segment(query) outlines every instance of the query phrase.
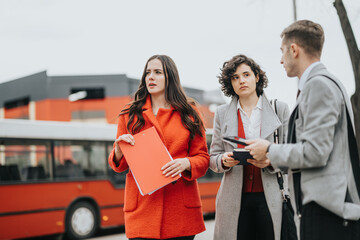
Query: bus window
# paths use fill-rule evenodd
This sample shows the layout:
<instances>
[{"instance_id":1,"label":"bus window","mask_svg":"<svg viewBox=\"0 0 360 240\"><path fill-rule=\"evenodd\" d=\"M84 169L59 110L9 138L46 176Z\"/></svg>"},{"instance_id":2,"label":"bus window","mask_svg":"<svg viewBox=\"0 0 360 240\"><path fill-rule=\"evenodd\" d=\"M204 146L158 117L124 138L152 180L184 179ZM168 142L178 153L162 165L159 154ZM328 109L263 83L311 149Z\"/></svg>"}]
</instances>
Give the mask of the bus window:
<instances>
[{"instance_id":1,"label":"bus window","mask_svg":"<svg viewBox=\"0 0 360 240\"><path fill-rule=\"evenodd\" d=\"M95 142L64 141L55 141L54 147L55 169L55 175L57 179L77 179L92 178L105 177L106 163L105 143Z\"/></svg>"},{"instance_id":2,"label":"bus window","mask_svg":"<svg viewBox=\"0 0 360 240\"><path fill-rule=\"evenodd\" d=\"M107 161L106 148L105 143L93 143L91 144L90 155L90 165L92 173L92 176L100 177L104 177L106 174Z\"/></svg>"},{"instance_id":3,"label":"bus window","mask_svg":"<svg viewBox=\"0 0 360 240\"><path fill-rule=\"evenodd\" d=\"M210 169L208 169L205 175L198 180L199 182L206 181L220 181L223 175L223 173L218 173L214 172Z\"/></svg>"},{"instance_id":4,"label":"bus window","mask_svg":"<svg viewBox=\"0 0 360 240\"><path fill-rule=\"evenodd\" d=\"M119 173L114 171L110 166L111 165L107 164L108 168L108 174L109 178L114 185L118 187L123 187L125 183L126 175L128 172L128 170ZM107 147L107 156L109 156L113 148L113 144L108 144Z\"/></svg>"},{"instance_id":5,"label":"bus window","mask_svg":"<svg viewBox=\"0 0 360 240\"><path fill-rule=\"evenodd\" d=\"M214 181L220 181L223 175L222 173L216 173L214 172L210 169L208 169L206 173L203 177L199 179L199 182ZM209 153L210 153L210 148L212 140L212 130L207 129L206 138L207 145Z\"/></svg>"},{"instance_id":6,"label":"bus window","mask_svg":"<svg viewBox=\"0 0 360 240\"><path fill-rule=\"evenodd\" d=\"M27 140L3 140L0 144L0 181L3 182L38 181L42 181L51 178L50 165L50 151L49 142L45 141Z\"/></svg>"}]
</instances>

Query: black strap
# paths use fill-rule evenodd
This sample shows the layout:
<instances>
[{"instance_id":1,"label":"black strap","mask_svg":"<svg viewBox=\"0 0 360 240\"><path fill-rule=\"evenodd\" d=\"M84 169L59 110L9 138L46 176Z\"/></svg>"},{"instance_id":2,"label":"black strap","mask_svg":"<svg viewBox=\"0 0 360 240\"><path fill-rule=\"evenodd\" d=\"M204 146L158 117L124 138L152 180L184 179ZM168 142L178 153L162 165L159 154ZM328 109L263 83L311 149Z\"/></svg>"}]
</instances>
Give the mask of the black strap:
<instances>
[{"instance_id":1,"label":"black strap","mask_svg":"<svg viewBox=\"0 0 360 240\"><path fill-rule=\"evenodd\" d=\"M298 119L298 106L296 106L296 107L293 111L289 119L288 128L287 144L288 143L296 143L296 131L295 120Z\"/></svg>"},{"instance_id":2,"label":"black strap","mask_svg":"<svg viewBox=\"0 0 360 240\"><path fill-rule=\"evenodd\" d=\"M282 195L284 201L286 201L290 198L288 197L287 197L285 193L283 184L284 182L283 176L281 172L277 172L276 174L278 183L279 184L279 188ZM274 143L278 144L279 142L279 132L277 128L274 132ZM276 116L277 114L277 108L276 103L277 99L274 99L270 101L271 107L272 105L274 112L275 110Z\"/></svg>"},{"instance_id":3,"label":"black strap","mask_svg":"<svg viewBox=\"0 0 360 240\"><path fill-rule=\"evenodd\" d=\"M298 216L301 216L302 207L301 188L300 184L301 182L301 174L300 169L292 169L293 174L294 194L295 201L296 205L296 211ZM296 143L296 128L295 121L298 117L298 105L294 110L289 119L288 136L287 143Z\"/></svg>"},{"instance_id":4,"label":"black strap","mask_svg":"<svg viewBox=\"0 0 360 240\"><path fill-rule=\"evenodd\" d=\"M296 209L297 215L301 217L302 206L301 189L301 173L299 169L293 169L293 176L294 192L294 196L296 205Z\"/></svg>"},{"instance_id":5,"label":"black strap","mask_svg":"<svg viewBox=\"0 0 360 240\"><path fill-rule=\"evenodd\" d=\"M352 123L349 111L346 104L346 100L343 92L341 88L337 82L333 79L330 77L326 75L320 75L329 79L335 83L338 87L343 96L343 98L345 102L346 111L348 136L348 143L353 174L358 194L359 196L360 192L360 166L359 155L356 138L354 133L355 133ZM350 197L347 191L347 198L349 198Z\"/></svg>"}]
</instances>

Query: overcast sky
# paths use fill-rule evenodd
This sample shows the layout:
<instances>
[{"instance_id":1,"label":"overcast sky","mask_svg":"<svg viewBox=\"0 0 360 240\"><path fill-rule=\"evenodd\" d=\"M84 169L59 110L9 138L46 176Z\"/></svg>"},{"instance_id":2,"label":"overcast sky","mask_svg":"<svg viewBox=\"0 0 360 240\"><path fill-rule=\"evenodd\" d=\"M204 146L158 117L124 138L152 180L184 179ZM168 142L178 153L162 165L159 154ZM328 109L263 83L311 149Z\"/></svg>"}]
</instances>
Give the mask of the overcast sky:
<instances>
[{"instance_id":1,"label":"overcast sky","mask_svg":"<svg viewBox=\"0 0 360 240\"><path fill-rule=\"evenodd\" d=\"M0 0L0 83L46 70L50 76L62 75L125 74L131 77L140 78L147 59L154 54L166 54L173 58L179 69L181 81L184 86L193 87L208 90L219 88L217 77L223 62L240 53L250 56L266 71L269 79L269 87L265 90L269 98L276 98L288 102L290 109L294 105L297 86L297 80L288 78L280 62L280 32L293 21L293 13L292 0L133 0L126 1L117 0ZM297 0L297 19L309 19L320 23L325 31L325 42L322 61L332 73L342 80L350 96L354 91L354 78L348 51L337 14L331 0ZM360 0L343 0L358 43L360 43Z\"/></svg>"}]
</instances>

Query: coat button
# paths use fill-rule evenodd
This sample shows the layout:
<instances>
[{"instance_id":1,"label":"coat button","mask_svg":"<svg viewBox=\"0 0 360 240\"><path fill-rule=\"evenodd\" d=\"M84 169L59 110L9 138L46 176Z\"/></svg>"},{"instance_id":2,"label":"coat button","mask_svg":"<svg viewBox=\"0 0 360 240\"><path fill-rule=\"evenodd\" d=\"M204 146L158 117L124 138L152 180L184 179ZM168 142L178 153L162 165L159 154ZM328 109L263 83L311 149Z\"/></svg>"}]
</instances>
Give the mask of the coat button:
<instances>
[{"instance_id":1,"label":"coat button","mask_svg":"<svg viewBox=\"0 0 360 240\"><path fill-rule=\"evenodd\" d=\"M249 177L250 180L253 180L253 176L251 174Z\"/></svg>"}]
</instances>

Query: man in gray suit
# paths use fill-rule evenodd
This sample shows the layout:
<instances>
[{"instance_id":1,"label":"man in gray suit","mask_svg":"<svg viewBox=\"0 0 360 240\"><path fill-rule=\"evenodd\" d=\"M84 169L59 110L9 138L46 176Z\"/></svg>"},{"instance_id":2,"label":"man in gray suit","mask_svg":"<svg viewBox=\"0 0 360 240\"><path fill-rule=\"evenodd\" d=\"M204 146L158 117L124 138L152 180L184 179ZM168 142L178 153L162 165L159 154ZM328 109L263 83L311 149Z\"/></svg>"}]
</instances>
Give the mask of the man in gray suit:
<instances>
[{"instance_id":1,"label":"man in gray suit","mask_svg":"<svg viewBox=\"0 0 360 240\"><path fill-rule=\"evenodd\" d=\"M282 41L281 49L282 53L281 61L289 77L299 77L298 85L299 89L296 105L289 120L288 144L274 144L262 139L249 140L247 148L256 160L269 161L274 168L285 167L293 170L293 173L297 211L300 218L300 239L360 239L360 200L353 172L350 156L348 133L348 124L353 124L351 105L348 97L342 85L334 76L330 74L320 60L321 53L324 41L324 32L320 25L307 20L300 20L285 28L281 35ZM350 117L347 121L347 109Z\"/></svg>"}]
</instances>

